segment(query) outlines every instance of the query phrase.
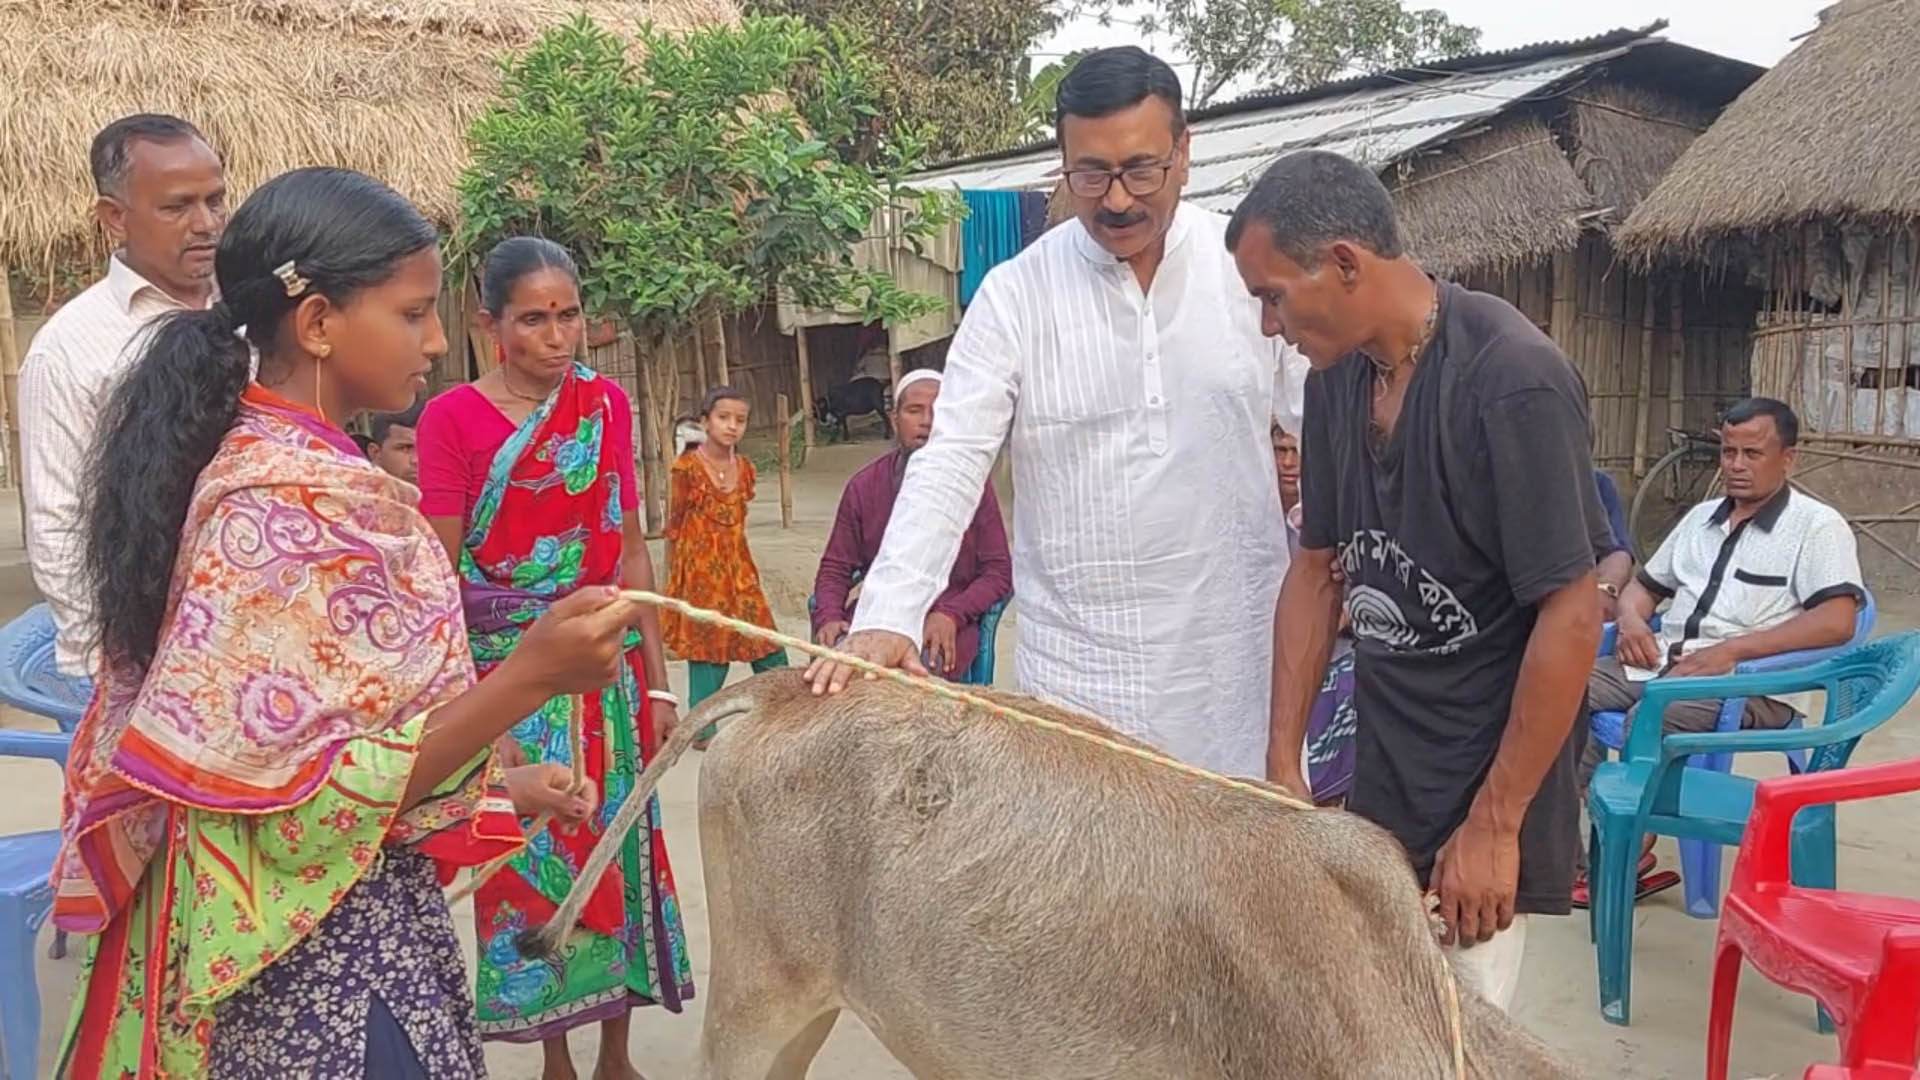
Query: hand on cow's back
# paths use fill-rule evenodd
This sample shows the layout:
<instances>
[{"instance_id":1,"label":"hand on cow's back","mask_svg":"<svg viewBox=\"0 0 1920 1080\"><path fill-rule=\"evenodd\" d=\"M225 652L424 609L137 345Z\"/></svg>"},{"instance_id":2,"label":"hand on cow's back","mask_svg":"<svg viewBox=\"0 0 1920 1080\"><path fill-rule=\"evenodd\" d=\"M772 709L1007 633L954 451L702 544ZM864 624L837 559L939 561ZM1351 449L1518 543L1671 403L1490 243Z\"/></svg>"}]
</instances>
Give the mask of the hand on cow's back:
<instances>
[{"instance_id":1,"label":"hand on cow's back","mask_svg":"<svg viewBox=\"0 0 1920 1080\"><path fill-rule=\"evenodd\" d=\"M883 630L862 630L851 634L841 642L837 650L882 667L903 670L909 674L924 677L927 673L912 640L903 635ZM835 694L843 691L856 672L853 666L824 658L816 658L808 667L805 677L814 694Z\"/></svg>"}]
</instances>

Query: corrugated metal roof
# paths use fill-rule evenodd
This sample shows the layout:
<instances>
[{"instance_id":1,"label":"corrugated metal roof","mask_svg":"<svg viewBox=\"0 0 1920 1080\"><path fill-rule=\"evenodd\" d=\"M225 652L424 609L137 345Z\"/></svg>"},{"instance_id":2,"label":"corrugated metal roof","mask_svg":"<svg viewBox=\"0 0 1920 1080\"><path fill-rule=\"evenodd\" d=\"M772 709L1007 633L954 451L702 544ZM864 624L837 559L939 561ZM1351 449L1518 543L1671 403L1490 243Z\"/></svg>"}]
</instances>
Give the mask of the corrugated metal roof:
<instances>
[{"instance_id":1,"label":"corrugated metal roof","mask_svg":"<svg viewBox=\"0 0 1920 1080\"><path fill-rule=\"evenodd\" d=\"M1213 209L1230 210L1266 167L1285 153L1310 147L1336 151L1379 169L1422 147L1450 138L1511 107L1570 81L1587 68L1619 56L1642 43L1657 40L1644 32L1627 32L1596 39L1593 44L1539 56L1542 46L1513 52L1527 58L1492 62L1475 70L1421 70L1367 77L1306 94L1247 100L1195 114L1192 124L1192 170L1184 198ZM963 189L1051 190L1060 158L1052 144L1026 152L931 170L912 179L916 186L947 186Z\"/></svg>"}]
</instances>

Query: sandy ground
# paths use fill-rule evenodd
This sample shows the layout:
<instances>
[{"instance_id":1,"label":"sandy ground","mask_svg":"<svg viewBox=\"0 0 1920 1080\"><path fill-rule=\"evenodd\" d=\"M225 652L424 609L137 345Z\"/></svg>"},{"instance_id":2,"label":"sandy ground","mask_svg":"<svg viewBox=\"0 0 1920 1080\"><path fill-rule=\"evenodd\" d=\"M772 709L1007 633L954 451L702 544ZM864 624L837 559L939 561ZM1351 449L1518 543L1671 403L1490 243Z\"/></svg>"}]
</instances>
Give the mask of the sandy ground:
<instances>
[{"instance_id":1,"label":"sandy ground","mask_svg":"<svg viewBox=\"0 0 1920 1080\"><path fill-rule=\"evenodd\" d=\"M1517 1006L1518 1018L1597 1077L1666 1078L1700 1074L1714 923L1687 917L1677 888L1642 905L1637 914L1633 1027L1619 1028L1602 1022L1596 1003L1595 968L1585 918L1534 919ZM884 448L877 442L818 448L795 480L793 528L780 529L777 483L767 474L752 512L752 541L783 628L803 634L806 593L845 477ZM1835 1041L1813 1031L1811 1004L1750 976L1744 981L1736 1027L1733 1076L1797 1078L1808 1063L1837 1057ZM1920 895L1920 867L1911 838L1920 822L1920 798L1903 798L1842 810L1840 873L1844 887L1909 896ZM693 952L696 981L705 989L707 936L694 802L698 772L684 765L667 777L663 812ZM635 1062L653 1080L692 1076L704 997L680 1016L650 1009L637 1014L631 1043ZM56 825L60 778L40 762L0 761L0 788L13 793L0 800L0 834ZM843 1016L811 1074L838 1080L887 1080L909 1076L856 1018ZM43 998L42 1073L48 1072L74 991L77 963L41 958L38 975ZM0 618L10 617L36 599L19 549L17 516L8 510L0 527ZM1855 760L1869 762L1920 755L1920 705L1911 707L1863 744ZM539 1048L490 1044L487 1059L496 1078L530 1080L542 1074ZM1920 625L1920 603L1910 598L1882 597L1882 630ZM587 1076L597 1045L595 1032L581 1030L572 1039L576 1065ZM1018 633L1017 605L1000 635L1000 680L1011 676L1010 648ZM7 712L0 724L48 729L37 719ZM1758 760L1744 766L1761 775L1781 771L1774 761ZM471 907L455 914L470 941ZM1663 842L1663 861L1677 864L1677 854ZM684 671L675 664L676 689L684 692ZM1016 1023L1021 1003L1007 1003Z\"/></svg>"}]
</instances>

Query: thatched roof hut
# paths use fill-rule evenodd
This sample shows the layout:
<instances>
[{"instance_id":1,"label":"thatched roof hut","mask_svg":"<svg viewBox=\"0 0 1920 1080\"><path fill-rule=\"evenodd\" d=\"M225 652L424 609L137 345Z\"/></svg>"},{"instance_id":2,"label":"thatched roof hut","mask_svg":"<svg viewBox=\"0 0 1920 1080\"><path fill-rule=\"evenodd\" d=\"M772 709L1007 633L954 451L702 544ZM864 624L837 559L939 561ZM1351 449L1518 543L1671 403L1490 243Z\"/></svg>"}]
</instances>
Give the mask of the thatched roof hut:
<instances>
[{"instance_id":1,"label":"thatched roof hut","mask_svg":"<svg viewBox=\"0 0 1920 1080\"><path fill-rule=\"evenodd\" d=\"M454 183L465 162L464 136L497 84L498 56L529 44L544 30L582 11L614 31L631 30L643 19L672 30L739 18L733 0L15 0L0 0L0 151L0 263L40 275L69 259L96 267L87 150L92 136L111 119L139 111L172 112L196 123L225 155L236 190L243 192L287 168L320 163L353 167L383 178L444 222L455 210Z\"/></svg>"},{"instance_id":2,"label":"thatched roof hut","mask_svg":"<svg viewBox=\"0 0 1920 1080\"><path fill-rule=\"evenodd\" d=\"M1721 261L1767 235L1810 222L1882 226L1920 221L1920 111L1912 106L1920 96L1920 3L1915 0L1848 0L1822 12L1820 28L1734 102L1708 132L1695 142L1621 231L1618 241L1624 253L1640 258Z\"/></svg>"},{"instance_id":3,"label":"thatched roof hut","mask_svg":"<svg viewBox=\"0 0 1920 1080\"><path fill-rule=\"evenodd\" d=\"M1761 73L1756 67L1665 41L1658 24L1570 42L1549 42L1351 79L1295 92L1256 95L1191 113L1193 174L1185 198L1212 209L1229 211L1269 164L1285 154L1306 148L1334 149L1378 169L1399 197L1403 225L1424 266L1449 276L1502 269L1572 250L1588 229L1617 225L1722 107ZM1058 146L1047 142L945 165L916 178L916 183L972 188L1032 190L1055 187Z\"/></svg>"},{"instance_id":4,"label":"thatched roof hut","mask_svg":"<svg viewBox=\"0 0 1920 1080\"><path fill-rule=\"evenodd\" d=\"M1920 448L1920 185L1920 111L1920 0L1846 0L1823 11L1816 31L1740 97L1682 156L1616 235L1621 250L1640 267L1693 268L1697 276L1752 283L1763 297L1744 342L1752 391L1787 401L1801 416L1803 468L1795 482L1842 510L1863 537L1863 564L1874 587L1920 588Z\"/></svg>"},{"instance_id":5,"label":"thatched roof hut","mask_svg":"<svg viewBox=\"0 0 1920 1080\"><path fill-rule=\"evenodd\" d=\"M1725 105L1762 74L1760 68L1664 40L1658 24L1571 42L1550 42L1362 77L1298 92L1258 95L1192 113L1192 170L1185 198L1209 209L1229 211L1272 162L1302 148L1340 152L1375 169L1394 194L1409 248L1428 270L1504 297L1550 332L1583 373L1593 400L1596 461L1628 478L1639 475L1661 448L1660 427L1699 424L1746 391L1744 337L1758 299L1750 290L1691 280L1659 279L1617 265L1611 236ZM1044 190L1057 184L1058 147L1050 143L931 169L915 182L963 188ZM1071 211L1056 191L1049 215L1057 221Z\"/></svg>"}]
</instances>

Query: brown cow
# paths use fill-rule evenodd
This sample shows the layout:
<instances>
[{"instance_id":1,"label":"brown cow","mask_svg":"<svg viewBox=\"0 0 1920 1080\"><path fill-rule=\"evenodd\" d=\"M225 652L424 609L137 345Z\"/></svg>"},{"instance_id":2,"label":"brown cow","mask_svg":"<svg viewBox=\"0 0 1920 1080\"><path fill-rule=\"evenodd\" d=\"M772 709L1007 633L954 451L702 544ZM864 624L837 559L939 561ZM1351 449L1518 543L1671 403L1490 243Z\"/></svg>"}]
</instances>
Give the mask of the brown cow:
<instances>
[{"instance_id":1,"label":"brown cow","mask_svg":"<svg viewBox=\"0 0 1920 1080\"><path fill-rule=\"evenodd\" d=\"M1454 1070L1446 966L1405 854L1383 830L1340 810L1300 810L1058 733L882 682L864 682L833 698L813 697L797 672L774 672L727 689L687 717L640 779L628 805L638 807L706 721L724 721L701 766L700 825L712 946L711 989L700 1053L706 1080L802 1078L842 1008L854 1012L916 1077L955 1080L1122 1078L1181 1080L1452 1077ZM1502 1013L1463 984L1457 988L1469 1076L1537 1079L1574 1074ZM984 691L985 697L1125 740L1097 723L1020 696Z\"/></svg>"}]
</instances>

